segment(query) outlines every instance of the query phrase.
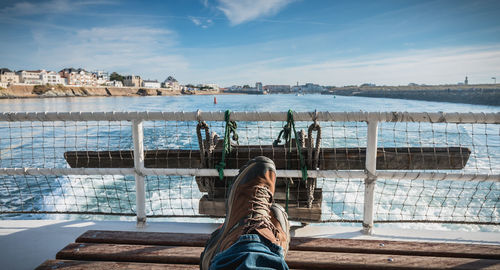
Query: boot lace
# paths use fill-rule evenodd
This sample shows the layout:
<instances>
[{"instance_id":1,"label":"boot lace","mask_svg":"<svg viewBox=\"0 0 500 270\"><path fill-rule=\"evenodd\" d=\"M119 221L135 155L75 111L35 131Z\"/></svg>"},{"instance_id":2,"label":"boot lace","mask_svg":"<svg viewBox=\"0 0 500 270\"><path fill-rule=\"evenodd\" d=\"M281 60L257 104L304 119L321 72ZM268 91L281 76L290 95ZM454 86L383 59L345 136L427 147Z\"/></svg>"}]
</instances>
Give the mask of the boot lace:
<instances>
[{"instance_id":1,"label":"boot lace","mask_svg":"<svg viewBox=\"0 0 500 270\"><path fill-rule=\"evenodd\" d=\"M259 229L266 228L271 230L273 234L277 237L278 231L272 223L270 219L270 208L272 204L272 194L268 187L262 186L258 186L255 190L254 196L250 202L251 207L250 212L250 217L246 220L246 224L243 230L243 234L248 234L253 232Z\"/></svg>"}]
</instances>

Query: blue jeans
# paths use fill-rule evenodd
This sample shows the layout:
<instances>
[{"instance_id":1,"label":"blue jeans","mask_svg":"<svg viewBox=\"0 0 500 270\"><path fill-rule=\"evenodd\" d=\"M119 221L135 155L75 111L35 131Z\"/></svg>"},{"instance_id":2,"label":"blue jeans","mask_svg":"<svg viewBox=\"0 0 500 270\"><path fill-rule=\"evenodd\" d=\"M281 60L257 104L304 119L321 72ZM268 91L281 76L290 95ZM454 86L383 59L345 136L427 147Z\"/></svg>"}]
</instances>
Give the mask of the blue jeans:
<instances>
[{"instance_id":1,"label":"blue jeans","mask_svg":"<svg viewBox=\"0 0 500 270\"><path fill-rule=\"evenodd\" d=\"M214 257L210 266L210 270L229 269L236 269L240 270L247 269L289 269L284 259L282 247L270 242L269 240L257 234L247 234L241 236L233 245L226 250L218 254Z\"/></svg>"}]
</instances>

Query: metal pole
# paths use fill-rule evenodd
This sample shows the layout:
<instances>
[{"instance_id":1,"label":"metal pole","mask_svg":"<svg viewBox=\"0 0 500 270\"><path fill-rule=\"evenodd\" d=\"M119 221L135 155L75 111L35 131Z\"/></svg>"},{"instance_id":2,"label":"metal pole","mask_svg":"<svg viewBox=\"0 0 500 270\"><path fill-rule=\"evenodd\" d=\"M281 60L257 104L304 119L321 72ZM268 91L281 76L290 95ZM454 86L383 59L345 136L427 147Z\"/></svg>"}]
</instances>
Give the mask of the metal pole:
<instances>
[{"instance_id":1,"label":"metal pole","mask_svg":"<svg viewBox=\"0 0 500 270\"><path fill-rule=\"evenodd\" d=\"M363 221L363 233L370 235L373 233L374 205L374 192L376 180L376 161L377 147L378 125L378 121L372 121L368 122L367 145L366 157L365 164L367 176L365 179L364 206Z\"/></svg>"},{"instance_id":2,"label":"metal pole","mask_svg":"<svg viewBox=\"0 0 500 270\"><path fill-rule=\"evenodd\" d=\"M143 125L141 120L132 120L132 131L134 146L134 164L136 191L136 204L137 226L139 228L143 228L146 222L145 199L145 185L144 176L142 172L144 168L144 156L143 133Z\"/></svg>"}]
</instances>

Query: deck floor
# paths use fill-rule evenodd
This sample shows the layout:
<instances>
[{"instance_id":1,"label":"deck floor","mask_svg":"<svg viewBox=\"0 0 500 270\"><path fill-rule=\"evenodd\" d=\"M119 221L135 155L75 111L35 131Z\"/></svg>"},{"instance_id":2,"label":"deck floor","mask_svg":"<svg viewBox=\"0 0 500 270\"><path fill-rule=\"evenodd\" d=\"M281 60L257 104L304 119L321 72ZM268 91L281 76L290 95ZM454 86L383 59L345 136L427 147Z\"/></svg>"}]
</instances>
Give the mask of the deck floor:
<instances>
[{"instance_id":1,"label":"deck floor","mask_svg":"<svg viewBox=\"0 0 500 270\"><path fill-rule=\"evenodd\" d=\"M378 240L365 240L294 237L290 244L290 249L286 261L291 269L448 269L500 269L500 246L494 245L461 244L453 243L417 242ZM152 232L109 231L89 230L57 253L56 258L48 260L36 269L161 269L198 269L199 257L205 243L209 234L166 233Z\"/></svg>"}]
</instances>

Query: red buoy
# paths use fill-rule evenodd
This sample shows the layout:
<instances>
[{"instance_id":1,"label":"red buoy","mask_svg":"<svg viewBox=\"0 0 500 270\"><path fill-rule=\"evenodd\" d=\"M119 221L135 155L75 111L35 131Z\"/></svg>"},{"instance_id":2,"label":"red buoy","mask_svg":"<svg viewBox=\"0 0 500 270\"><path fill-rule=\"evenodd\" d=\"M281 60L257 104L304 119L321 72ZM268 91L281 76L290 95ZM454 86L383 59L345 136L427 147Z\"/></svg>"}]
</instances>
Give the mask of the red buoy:
<instances>
[{"instance_id":1,"label":"red buoy","mask_svg":"<svg viewBox=\"0 0 500 270\"><path fill-rule=\"evenodd\" d=\"M214 104L217 104L217 100L215 96L214 97Z\"/></svg>"}]
</instances>

